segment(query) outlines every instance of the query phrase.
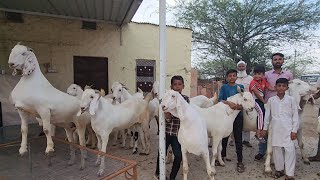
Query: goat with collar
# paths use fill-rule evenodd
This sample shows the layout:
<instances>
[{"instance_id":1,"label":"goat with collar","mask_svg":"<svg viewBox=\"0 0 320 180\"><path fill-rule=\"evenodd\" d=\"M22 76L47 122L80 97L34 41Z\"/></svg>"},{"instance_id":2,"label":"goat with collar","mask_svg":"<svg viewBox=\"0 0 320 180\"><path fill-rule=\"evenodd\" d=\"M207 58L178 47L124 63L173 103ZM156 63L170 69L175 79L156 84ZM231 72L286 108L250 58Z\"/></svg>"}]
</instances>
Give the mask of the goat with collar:
<instances>
[{"instance_id":1,"label":"goat with collar","mask_svg":"<svg viewBox=\"0 0 320 180\"><path fill-rule=\"evenodd\" d=\"M210 165L208 145L207 137L207 130L206 123L194 108L187 103L184 99L181 94L173 90L171 90L166 92L166 93L162 99L161 106L164 112L169 112L174 116L180 118L180 126L178 134L178 140L181 145L182 156L183 162L183 172L184 180L187 180L187 174L189 169L188 167L187 152L197 155L201 155L204 159L206 166L207 173L211 180L215 178L212 169Z\"/></svg>"},{"instance_id":2,"label":"goat with collar","mask_svg":"<svg viewBox=\"0 0 320 180\"><path fill-rule=\"evenodd\" d=\"M80 120L78 122L76 115L80 107L80 104L78 99L58 90L51 85L49 81L45 78L40 69L39 64L35 55L28 47L18 44L11 50L8 63L10 68L14 69L14 75L17 74L22 75L20 80L12 91L11 94L11 99L13 104L18 111L21 119L21 129L22 137L21 146L18 152L22 155L27 152L27 143L28 125L27 120L30 115L37 118L43 126L43 130L46 136L47 140L46 154L54 152L54 145L52 139L52 135L51 124L58 125L64 127L69 141L73 143L72 130L69 125L72 121L76 125L79 136L80 145L85 146L85 123ZM73 164L75 159L75 151L71 146L71 158L68 164ZM84 158L85 154L84 150L81 150L81 163L80 168L84 169Z\"/></svg>"}]
</instances>

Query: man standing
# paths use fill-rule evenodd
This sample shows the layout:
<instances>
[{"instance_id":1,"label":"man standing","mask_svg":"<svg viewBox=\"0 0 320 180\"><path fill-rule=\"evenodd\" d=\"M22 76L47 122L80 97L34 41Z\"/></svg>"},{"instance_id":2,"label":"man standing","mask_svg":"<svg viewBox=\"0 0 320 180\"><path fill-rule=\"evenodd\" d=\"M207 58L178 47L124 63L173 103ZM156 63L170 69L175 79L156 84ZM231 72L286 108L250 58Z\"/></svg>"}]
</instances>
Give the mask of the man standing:
<instances>
[{"instance_id":1,"label":"man standing","mask_svg":"<svg viewBox=\"0 0 320 180\"><path fill-rule=\"evenodd\" d=\"M290 71L286 70L283 69L282 66L284 62L284 55L281 53L274 53L271 58L272 60L273 69L265 73L265 77L271 88L274 89L277 79L281 78L285 78L289 80L289 81L293 79L293 75ZM255 160L260 160L264 157L267 147L267 141L263 143L261 141L259 144L259 149L258 153L255 157ZM267 89L266 92L265 96L265 100L268 101L268 99L276 95L278 93L274 90L272 91Z\"/></svg>"},{"instance_id":2,"label":"man standing","mask_svg":"<svg viewBox=\"0 0 320 180\"><path fill-rule=\"evenodd\" d=\"M237 64L237 72L238 70L236 84L240 84L244 86L244 91L249 92L249 85L250 83L253 79L253 77L247 74L246 70L246 66L247 64L243 61L239 61ZM246 145L248 147L252 147L252 145L250 143L250 132L244 131L242 132L243 144Z\"/></svg>"}]
</instances>

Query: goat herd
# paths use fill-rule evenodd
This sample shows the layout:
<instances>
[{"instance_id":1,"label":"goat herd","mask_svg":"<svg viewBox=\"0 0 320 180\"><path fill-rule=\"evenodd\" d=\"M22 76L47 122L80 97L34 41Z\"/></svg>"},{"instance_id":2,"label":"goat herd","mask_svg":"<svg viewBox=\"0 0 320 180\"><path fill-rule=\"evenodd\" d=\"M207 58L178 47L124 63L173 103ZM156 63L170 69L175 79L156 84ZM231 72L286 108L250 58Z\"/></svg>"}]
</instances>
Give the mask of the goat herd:
<instances>
[{"instance_id":1,"label":"goat herd","mask_svg":"<svg viewBox=\"0 0 320 180\"><path fill-rule=\"evenodd\" d=\"M144 96L141 90L131 96L124 84L115 81L112 86L112 94L106 96L104 92L85 87L84 92L80 86L73 84L67 89L67 93L62 92L53 87L41 72L37 58L30 48L18 44L12 49L9 59L9 67L13 69L15 74L21 75L21 79L11 93L10 99L21 118L21 127L22 139L19 153L23 156L27 151L27 137L28 131L27 120L29 116L36 117L43 129L47 139L47 145L45 153L49 154L54 152L54 145L51 137L54 133L54 126L64 127L69 142L77 142L84 147L90 142L92 149L97 144L99 151L106 152L109 136L113 131L116 142L119 132L121 135L123 148L126 144L126 133L131 132L132 136L130 147L133 147L133 153L137 152L138 131L143 149L139 154L146 155L150 154L150 136L149 127L150 121L154 118L158 121L159 98L158 94L159 84L155 81L152 92ZM170 89L162 98L161 107L165 112L169 112L180 119L181 123L178 138L181 145L183 160L184 179L187 179L188 166L187 157L187 152L197 155L201 155L204 159L208 176L213 179L216 172L215 167L216 158L221 165L225 165L221 155L221 140L231 134L235 118L241 110L234 110L223 103L214 103L217 98L208 99L204 96L197 96L190 99L190 105L178 93ZM256 131L256 121L257 113L254 108L255 104L253 97L249 92L240 92L227 100L243 106L244 116L244 131ZM289 85L288 93L294 97L299 105L302 99L304 103L316 92L315 88L300 80L294 79ZM305 164L309 162L303 151L302 133L300 128L298 132L298 141ZM270 161L272 147L268 146L265 168L265 172L271 172ZM98 175L101 176L104 172L104 156L97 156L96 165L100 165ZM81 149L81 162L80 169L85 168L85 152ZM212 159L209 161L208 135L211 139L212 149ZM71 156L69 164L73 164L75 160L75 149L71 147ZM299 114L302 125L301 113L303 108L300 108ZM88 134L86 143L85 134L87 129ZM270 137L268 143L272 142Z\"/></svg>"}]
</instances>

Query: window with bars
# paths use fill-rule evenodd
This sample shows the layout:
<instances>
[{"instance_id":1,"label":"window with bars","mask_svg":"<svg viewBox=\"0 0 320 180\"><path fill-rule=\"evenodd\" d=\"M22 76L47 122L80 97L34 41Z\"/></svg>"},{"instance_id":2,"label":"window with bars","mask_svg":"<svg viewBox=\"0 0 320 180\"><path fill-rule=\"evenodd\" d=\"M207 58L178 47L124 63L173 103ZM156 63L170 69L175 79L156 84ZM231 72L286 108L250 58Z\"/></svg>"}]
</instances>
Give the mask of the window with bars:
<instances>
[{"instance_id":1,"label":"window with bars","mask_svg":"<svg viewBox=\"0 0 320 180\"><path fill-rule=\"evenodd\" d=\"M144 92L146 93L151 91L152 89L153 82L155 81L155 60L149 60L139 59L137 60L136 61L136 84L137 88L139 88Z\"/></svg>"}]
</instances>

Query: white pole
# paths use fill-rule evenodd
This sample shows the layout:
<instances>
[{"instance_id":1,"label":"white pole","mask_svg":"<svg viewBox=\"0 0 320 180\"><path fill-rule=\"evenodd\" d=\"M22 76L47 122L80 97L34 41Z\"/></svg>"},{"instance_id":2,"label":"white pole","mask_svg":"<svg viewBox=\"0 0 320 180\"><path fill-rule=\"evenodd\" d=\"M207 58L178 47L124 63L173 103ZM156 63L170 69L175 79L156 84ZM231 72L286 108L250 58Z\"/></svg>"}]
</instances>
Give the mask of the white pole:
<instances>
[{"instance_id":1,"label":"white pole","mask_svg":"<svg viewBox=\"0 0 320 180\"><path fill-rule=\"evenodd\" d=\"M160 38L160 98L162 98L165 92L166 76L166 0L159 0L159 18ZM165 160L166 155L165 148L165 121L163 112L161 106L159 106L159 122L160 120L159 127L159 156L160 180L164 180L166 179Z\"/></svg>"}]
</instances>

